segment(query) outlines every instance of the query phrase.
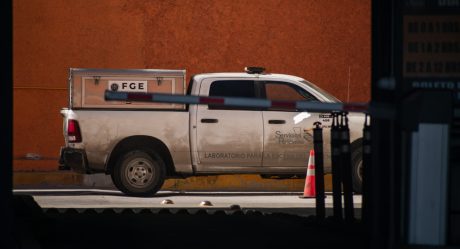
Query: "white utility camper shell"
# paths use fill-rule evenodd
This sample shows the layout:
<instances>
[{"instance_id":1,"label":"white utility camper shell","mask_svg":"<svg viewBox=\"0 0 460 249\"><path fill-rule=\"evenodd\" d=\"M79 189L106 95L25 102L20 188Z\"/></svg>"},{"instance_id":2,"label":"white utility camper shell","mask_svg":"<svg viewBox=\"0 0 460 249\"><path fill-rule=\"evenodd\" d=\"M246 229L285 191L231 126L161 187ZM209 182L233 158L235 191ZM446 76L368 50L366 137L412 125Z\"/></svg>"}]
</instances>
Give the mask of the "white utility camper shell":
<instances>
[{"instance_id":1,"label":"white utility camper shell","mask_svg":"<svg viewBox=\"0 0 460 249\"><path fill-rule=\"evenodd\" d=\"M185 70L140 69L99 69L71 68L69 74L69 87L70 91L69 106L72 109L100 108L147 109L185 109L185 105L181 104L159 103L147 103L119 101L105 101L104 96L105 90L129 92L147 92L154 93L185 94L186 89L185 84Z\"/></svg>"}]
</instances>

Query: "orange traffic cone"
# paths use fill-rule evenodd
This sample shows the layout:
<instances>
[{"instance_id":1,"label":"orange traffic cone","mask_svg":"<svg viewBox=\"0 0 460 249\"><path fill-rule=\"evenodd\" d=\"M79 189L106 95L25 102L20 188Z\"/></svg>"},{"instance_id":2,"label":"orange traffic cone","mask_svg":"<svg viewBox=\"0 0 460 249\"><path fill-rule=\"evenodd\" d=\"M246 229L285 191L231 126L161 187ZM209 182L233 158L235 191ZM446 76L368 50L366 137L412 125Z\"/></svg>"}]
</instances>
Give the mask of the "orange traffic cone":
<instances>
[{"instance_id":1,"label":"orange traffic cone","mask_svg":"<svg viewBox=\"0 0 460 249\"><path fill-rule=\"evenodd\" d=\"M310 154L307 171L305 184L303 196L300 196L300 198L314 198L316 194L315 187L315 158L314 149L310 150Z\"/></svg>"}]
</instances>

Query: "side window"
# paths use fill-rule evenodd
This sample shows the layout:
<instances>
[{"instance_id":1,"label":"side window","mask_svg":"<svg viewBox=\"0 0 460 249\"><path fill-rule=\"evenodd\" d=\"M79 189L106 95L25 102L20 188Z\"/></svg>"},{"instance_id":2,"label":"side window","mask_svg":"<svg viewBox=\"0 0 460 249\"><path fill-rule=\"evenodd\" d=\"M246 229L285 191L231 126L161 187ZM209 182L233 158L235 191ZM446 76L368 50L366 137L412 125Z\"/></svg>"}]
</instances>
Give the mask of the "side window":
<instances>
[{"instance_id":1,"label":"side window","mask_svg":"<svg viewBox=\"0 0 460 249\"><path fill-rule=\"evenodd\" d=\"M266 98L270 100L285 101L318 101L313 95L301 88L291 84L282 82L266 82L264 85ZM280 108L269 108L269 110L282 111L286 109Z\"/></svg>"},{"instance_id":2,"label":"side window","mask_svg":"<svg viewBox=\"0 0 460 249\"><path fill-rule=\"evenodd\" d=\"M231 97L235 97L254 98L256 97L254 81L246 80L224 80L220 81L214 81L210 86L209 96ZM232 107L212 105L208 105L209 109L213 109L230 110L228 109L237 110L248 110L252 108Z\"/></svg>"}]
</instances>

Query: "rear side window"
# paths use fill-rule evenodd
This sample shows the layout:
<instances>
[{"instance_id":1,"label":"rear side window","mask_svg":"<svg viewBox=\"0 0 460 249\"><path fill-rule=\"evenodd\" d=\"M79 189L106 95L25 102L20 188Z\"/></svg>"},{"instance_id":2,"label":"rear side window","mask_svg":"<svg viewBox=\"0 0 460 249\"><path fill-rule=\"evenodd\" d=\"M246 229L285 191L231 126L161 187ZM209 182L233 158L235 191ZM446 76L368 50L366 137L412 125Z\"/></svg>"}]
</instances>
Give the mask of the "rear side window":
<instances>
[{"instance_id":1,"label":"rear side window","mask_svg":"<svg viewBox=\"0 0 460 249\"><path fill-rule=\"evenodd\" d=\"M255 85L254 81L248 80L224 80L220 81L214 81L210 86L209 96L216 97L216 96L223 97L235 97L252 98L256 98L256 92ZM231 107L223 106L209 105L209 109L232 110L253 110L253 108L241 107Z\"/></svg>"},{"instance_id":2,"label":"rear side window","mask_svg":"<svg viewBox=\"0 0 460 249\"><path fill-rule=\"evenodd\" d=\"M224 81L215 81L211 84L209 96L213 96L234 97L244 97L251 98L255 97L255 92L254 81L233 81L228 80Z\"/></svg>"}]
</instances>

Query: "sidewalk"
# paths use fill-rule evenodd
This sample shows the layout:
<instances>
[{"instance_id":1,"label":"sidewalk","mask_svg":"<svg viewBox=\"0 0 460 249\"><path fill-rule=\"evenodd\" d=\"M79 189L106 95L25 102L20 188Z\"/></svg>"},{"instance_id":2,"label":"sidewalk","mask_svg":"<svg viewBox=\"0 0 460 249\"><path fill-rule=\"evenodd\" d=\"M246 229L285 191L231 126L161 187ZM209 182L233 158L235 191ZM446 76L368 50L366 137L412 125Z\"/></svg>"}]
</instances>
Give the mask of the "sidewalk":
<instances>
[{"instance_id":1,"label":"sidewalk","mask_svg":"<svg viewBox=\"0 0 460 249\"><path fill-rule=\"evenodd\" d=\"M204 176L192 177L185 179L169 179L165 181L162 190L178 191L182 190L197 191L288 191L292 192L304 190L305 179L288 179L284 180L268 179L263 179L258 175L221 175L219 176ZM107 189L114 189L110 176L103 174L84 175L71 172L63 171L33 172L20 172L13 172L13 187L18 189L21 188L37 188L60 187L67 187L71 188L78 187L87 187ZM332 191L331 180L331 175L325 175L325 191Z\"/></svg>"}]
</instances>

